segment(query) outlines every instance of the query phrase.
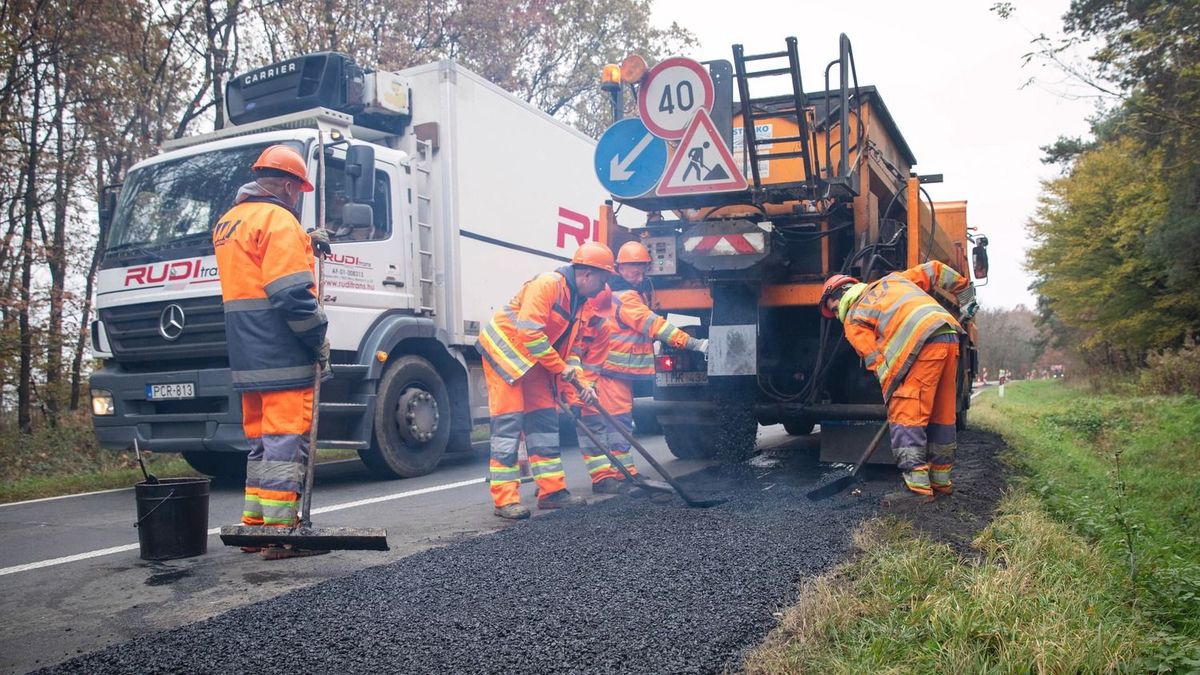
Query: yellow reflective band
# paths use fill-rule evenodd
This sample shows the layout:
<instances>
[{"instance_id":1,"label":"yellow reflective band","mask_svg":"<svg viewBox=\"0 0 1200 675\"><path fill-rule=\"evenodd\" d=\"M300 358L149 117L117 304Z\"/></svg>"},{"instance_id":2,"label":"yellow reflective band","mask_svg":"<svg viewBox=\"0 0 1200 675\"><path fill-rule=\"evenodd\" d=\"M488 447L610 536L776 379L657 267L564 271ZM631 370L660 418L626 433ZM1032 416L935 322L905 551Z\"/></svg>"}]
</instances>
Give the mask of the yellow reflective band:
<instances>
[{"instance_id":1,"label":"yellow reflective band","mask_svg":"<svg viewBox=\"0 0 1200 675\"><path fill-rule=\"evenodd\" d=\"M493 320L485 329L485 333L497 348L497 351L502 352L506 359L512 362L512 356L515 355L526 368L517 367L516 370L522 372L533 365L515 346L504 332L496 326ZM497 337L504 342L502 346L496 341ZM507 353L502 347L507 346L509 351Z\"/></svg>"},{"instance_id":2,"label":"yellow reflective band","mask_svg":"<svg viewBox=\"0 0 1200 675\"><path fill-rule=\"evenodd\" d=\"M293 507L298 504L299 500L298 499L286 500L276 500L263 498L259 498L259 503L265 507L274 507L278 508L281 507L285 508L289 507Z\"/></svg>"}]
</instances>

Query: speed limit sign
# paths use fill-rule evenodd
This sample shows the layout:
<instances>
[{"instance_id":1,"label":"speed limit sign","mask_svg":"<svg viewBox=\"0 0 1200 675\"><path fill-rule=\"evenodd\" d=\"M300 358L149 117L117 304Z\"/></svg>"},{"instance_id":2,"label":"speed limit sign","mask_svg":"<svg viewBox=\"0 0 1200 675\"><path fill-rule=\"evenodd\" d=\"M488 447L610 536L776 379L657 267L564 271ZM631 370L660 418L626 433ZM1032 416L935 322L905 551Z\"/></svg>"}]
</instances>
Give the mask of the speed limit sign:
<instances>
[{"instance_id":1,"label":"speed limit sign","mask_svg":"<svg viewBox=\"0 0 1200 675\"><path fill-rule=\"evenodd\" d=\"M673 57L660 62L650 70L639 94L639 114L647 129L657 136L669 140L677 140L683 136L687 127L700 108L711 114L714 103L714 88L712 80L706 69L696 61L680 57Z\"/></svg>"}]
</instances>

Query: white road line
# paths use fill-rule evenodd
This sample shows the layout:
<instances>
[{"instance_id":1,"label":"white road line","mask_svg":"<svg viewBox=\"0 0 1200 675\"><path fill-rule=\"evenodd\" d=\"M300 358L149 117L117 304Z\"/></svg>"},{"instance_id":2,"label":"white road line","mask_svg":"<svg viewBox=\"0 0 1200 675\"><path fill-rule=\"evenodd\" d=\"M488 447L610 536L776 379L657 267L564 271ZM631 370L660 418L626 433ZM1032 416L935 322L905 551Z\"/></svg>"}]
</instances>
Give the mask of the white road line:
<instances>
[{"instance_id":1,"label":"white road line","mask_svg":"<svg viewBox=\"0 0 1200 675\"><path fill-rule=\"evenodd\" d=\"M970 397L971 400L973 400L978 396L985 390L981 389L972 394Z\"/></svg>"},{"instance_id":2,"label":"white road line","mask_svg":"<svg viewBox=\"0 0 1200 675\"><path fill-rule=\"evenodd\" d=\"M485 479L481 477L472 479L370 498L316 508L311 511L314 515L333 512L378 503L416 496L483 483ZM1 576L79 561L138 549L140 544L134 543L86 552L63 557L14 566L0 569ZM220 527L208 529L207 534L211 536L219 533Z\"/></svg>"}]
</instances>

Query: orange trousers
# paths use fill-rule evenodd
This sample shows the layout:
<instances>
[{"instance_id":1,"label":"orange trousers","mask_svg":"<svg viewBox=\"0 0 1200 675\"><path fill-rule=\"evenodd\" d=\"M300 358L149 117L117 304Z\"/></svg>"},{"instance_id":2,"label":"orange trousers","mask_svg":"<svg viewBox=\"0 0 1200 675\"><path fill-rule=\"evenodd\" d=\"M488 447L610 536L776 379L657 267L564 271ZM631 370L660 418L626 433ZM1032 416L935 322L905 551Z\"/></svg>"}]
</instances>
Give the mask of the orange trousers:
<instances>
[{"instance_id":1,"label":"orange trousers","mask_svg":"<svg viewBox=\"0 0 1200 675\"><path fill-rule=\"evenodd\" d=\"M600 375L595 386L600 404L613 418L627 430L632 432L632 407L633 401L632 382L627 379ZM631 474L637 474L630 445L621 434L610 426L606 420L591 406L583 405L582 409L581 422L600 439ZM623 475L614 467L606 456L598 450L586 435L580 435L579 442L581 453L593 484L607 478L624 479Z\"/></svg>"},{"instance_id":2,"label":"orange trousers","mask_svg":"<svg viewBox=\"0 0 1200 675\"><path fill-rule=\"evenodd\" d=\"M554 388L556 377L537 364L513 384L508 384L492 367L485 358L483 364L491 424L489 475L491 495L496 508L519 502L520 471L518 463L518 448L523 433L528 451L530 467L538 489L539 500L566 488L565 477L559 445L558 414Z\"/></svg>"},{"instance_id":3,"label":"orange trousers","mask_svg":"<svg viewBox=\"0 0 1200 675\"><path fill-rule=\"evenodd\" d=\"M295 390L242 393L243 430L250 446L247 462L245 497L242 520L243 524L291 527L295 524L309 450L309 436L312 422L313 388Z\"/></svg>"},{"instance_id":4,"label":"orange trousers","mask_svg":"<svg viewBox=\"0 0 1200 675\"><path fill-rule=\"evenodd\" d=\"M923 345L901 384L888 402L888 418L892 450L909 490L926 495L937 492L948 493L953 489L950 477L956 451L956 418L958 355L958 335L943 335L932 338Z\"/></svg>"}]
</instances>

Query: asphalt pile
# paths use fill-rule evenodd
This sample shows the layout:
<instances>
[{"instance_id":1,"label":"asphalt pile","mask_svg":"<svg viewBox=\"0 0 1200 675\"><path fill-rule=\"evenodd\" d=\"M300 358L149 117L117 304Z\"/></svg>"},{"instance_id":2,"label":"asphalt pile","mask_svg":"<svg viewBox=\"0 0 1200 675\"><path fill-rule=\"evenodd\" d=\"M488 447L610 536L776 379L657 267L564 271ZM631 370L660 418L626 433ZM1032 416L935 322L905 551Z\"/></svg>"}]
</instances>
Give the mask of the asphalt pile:
<instances>
[{"instance_id":1,"label":"asphalt pile","mask_svg":"<svg viewBox=\"0 0 1200 675\"><path fill-rule=\"evenodd\" d=\"M758 643L776 621L772 613L789 604L801 579L827 571L849 551L851 527L876 509L877 497L843 498L814 504L803 496L814 482L792 483L743 467L704 471L686 480L698 497L729 496L730 502L712 509L687 509L679 501L664 506L622 496L576 511L565 511L513 525L497 533L429 551L228 612L214 618L82 656L43 672L138 673L195 672L290 672L607 673L632 672L714 673L737 667L744 650Z\"/></svg>"}]
</instances>

